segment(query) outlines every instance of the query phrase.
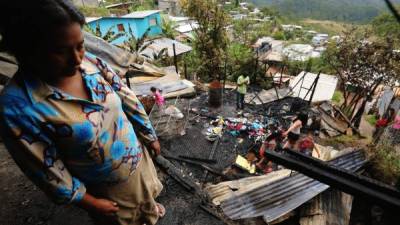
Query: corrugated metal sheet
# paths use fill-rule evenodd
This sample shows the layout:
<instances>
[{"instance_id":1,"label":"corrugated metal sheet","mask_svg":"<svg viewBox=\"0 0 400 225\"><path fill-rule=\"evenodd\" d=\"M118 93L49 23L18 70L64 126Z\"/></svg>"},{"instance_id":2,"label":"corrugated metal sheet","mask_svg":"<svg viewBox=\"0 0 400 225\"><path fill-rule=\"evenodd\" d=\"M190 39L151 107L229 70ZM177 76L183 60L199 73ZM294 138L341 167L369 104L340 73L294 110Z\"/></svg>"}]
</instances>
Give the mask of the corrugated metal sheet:
<instances>
[{"instance_id":1,"label":"corrugated metal sheet","mask_svg":"<svg viewBox=\"0 0 400 225\"><path fill-rule=\"evenodd\" d=\"M254 95L256 94L251 92L245 95L245 102L249 104L253 104L258 105L268 103L286 97L290 94L290 89L288 88L283 88L275 90L274 88L267 90L263 90L257 93L258 97ZM277 91L278 93L279 96L277 96Z\"/></svg>"},{"instance_id":2,"label":"corrugated metal sheet","mask_svg":"<svg viewBox=\"0 0 400 225\"><path fill-rule=\"evenodd\" d=\"M127 14L121 17L128 18L143 18L160 12L160 10L147 10L145 11L138 11Z\"/></svg>"},{"instance_id":3,"label":"corrugated metal sheet","mask_svg":"<svg viewBox=\"0 0 400 225\"><path fill-rule=\"evenodd\" d=\"M299 173L297 173L292 176L288 177L265 186L259 187L255 190L254 189L240 195L235 196L221 203L222 211L230 218L235 220L263 216L265 221L270 222L275 220L298 207L325 190L329 188L329 186ZM332 165L354 171L360 168L366 161L364 155L359 151L355 151L339 157L330 162Z\"/></svg>"},{"instance_id":4,"label":"corrugated metal sheet","mask_svg":"<svg viewBox=\"0 0 400 225\"><path fill-rule=\"evenodd\" d=\"M168 56L171 57L174 55L173 50L173 44L175 44L176 55L180 55L184 53L192 51L192 47L189 46L179 42L178 41L167 38L161 38L153 40L152 40L150 45L146 47L143 51L140 52L140 54L148 58L153 59L153 54L157 54L162 50L166 48ZM145 45L149 42L147 42L143 45Z\"/></svg>"},{"instance_id":5,"label":"corrugated metal sheet","mask_svg":"<svg viewBox=\"0 0 400 225\"><path fill-rule=\"evenodd\" d=\"M312 101L313 102L327 101L331 100L335 91L338 82L338 78L332 75L323 74L321 73L318 81ZM302 98L302 100L305 96L307 101L310 97L312 92L308 92L317 76L316 74L303 71L291 81L290 86L293 90L293 96Z\"/></svg>"}]
</instances>

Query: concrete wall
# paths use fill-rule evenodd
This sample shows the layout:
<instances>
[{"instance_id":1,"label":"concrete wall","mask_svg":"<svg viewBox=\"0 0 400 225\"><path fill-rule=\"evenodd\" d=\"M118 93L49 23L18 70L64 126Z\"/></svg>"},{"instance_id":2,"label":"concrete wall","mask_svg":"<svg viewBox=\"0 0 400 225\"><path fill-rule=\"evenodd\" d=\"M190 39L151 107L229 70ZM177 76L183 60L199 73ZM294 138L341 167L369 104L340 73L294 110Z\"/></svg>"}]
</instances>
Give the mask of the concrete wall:
<instances>
[{"instance_id":1,"label":"concrete wall","mask_svg":"<svg viewBox=\"0 0 400 225\"><path fill-rule=\"evenodd\" d=\"M92 29L96 29L97 23L99 23L102 36L114 25L113 31L118 34L118 29L117 25L121 23L124 27L126 34L110 43L114 44L119 45L128 40L129 38L129 26L132 31L135 38L141 38L149 27L150 29L149 36L155 36L163 33L161 28L162 24L162 21L159 13L143 18L139 19L130 18L112 17L105 17L100 19L96 21L91 22L88 24ZM150 21L153 19L157 20L157 25L150 26Z\"/></svg>"}]
</instances>

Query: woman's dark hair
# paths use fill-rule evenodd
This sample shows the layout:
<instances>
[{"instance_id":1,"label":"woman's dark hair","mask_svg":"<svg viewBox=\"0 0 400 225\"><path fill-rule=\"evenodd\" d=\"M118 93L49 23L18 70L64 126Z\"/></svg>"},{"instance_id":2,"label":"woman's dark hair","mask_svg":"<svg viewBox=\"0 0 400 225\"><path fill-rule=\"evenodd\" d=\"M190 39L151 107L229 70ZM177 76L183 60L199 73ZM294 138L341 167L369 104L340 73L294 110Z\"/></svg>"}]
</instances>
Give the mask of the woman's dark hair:
<instances>
[{"instance_id":1,"label":"woman's dark hair","mask_svg":"<svg viewBox=\"0 0 400 225\"><path fill-rule=\"evenodd\" d=\"M307 123L308 118L308 114L305 112L300 112L297 116L295 120L296 122L296 120L300 120L301 121L303 126L305 126Z\"/></svg>"},{"instance_id":2,"label":"woman's dark hair","mask_svg":"<svg viewBox=\"0 0 400 225\"><path fill-rule=\"evenodd\" d=\"M2 38L0 42L0 51L5 51L15 56L20 64L26 57L26 56L40 44L46 43L47 40L52 32L56 29L75 22L79 23L82 27L85 22L85 18L83 14L77 10L70 0L13 0L11 1L1 1L0 6L0 33Z\"/></svg>"},{"instance_id":3,"label":"woman's dark hair","mask_svg":"<svg viewBox=\"0 0 400 225\"><path fill-rule=\"evenodd\" d=\"M156 92L157 89L154 87L152 87L150 88L151 92Z\"/></svg>"}]
</instances>

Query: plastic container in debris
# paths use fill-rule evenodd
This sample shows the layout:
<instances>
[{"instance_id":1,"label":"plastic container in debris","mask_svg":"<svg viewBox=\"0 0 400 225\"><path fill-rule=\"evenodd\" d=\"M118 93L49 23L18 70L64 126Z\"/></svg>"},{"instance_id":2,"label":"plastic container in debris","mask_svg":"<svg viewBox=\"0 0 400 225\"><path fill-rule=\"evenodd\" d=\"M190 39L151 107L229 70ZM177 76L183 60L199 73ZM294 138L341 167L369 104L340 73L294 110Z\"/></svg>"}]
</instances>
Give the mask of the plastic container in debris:
<instances>
[{"instance_id":1,"label":"plastic container in debris","mask_svg":"<svg viewBox=\"0 0 400 225\"><path fill-rule=\"evenodd\" d=\"M222 102L222 87L221 83L217 80L215 80L211 82L209 86L209 105L213 107L217 107L221 106Z\"/></svg>"}]
</instances>

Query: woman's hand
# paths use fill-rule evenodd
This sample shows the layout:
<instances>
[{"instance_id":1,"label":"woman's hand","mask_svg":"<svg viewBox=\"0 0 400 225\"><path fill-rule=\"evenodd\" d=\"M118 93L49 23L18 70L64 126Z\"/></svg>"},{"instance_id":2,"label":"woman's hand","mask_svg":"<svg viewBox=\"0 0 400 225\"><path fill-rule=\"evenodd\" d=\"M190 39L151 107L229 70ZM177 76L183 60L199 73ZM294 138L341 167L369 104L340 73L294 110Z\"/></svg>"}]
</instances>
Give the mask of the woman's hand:
<instances>
[{"instance_id":1,"label":"woman's hand","mask_svg":"<svg viewBox=\"0 0 400 225\"><path fill-rule=\"evenodd\" d=\"M77 204L88 211L93 211L96 213L108 216L113 216L119 209L118 204L115 202L105 199L96 198L91 195L87 193L86 193L83 198L81 202Z\"/></svg>"},{"instance_id":2,"label":"woman's hand","mask_svg":"<svg viewBox=\"0 0 400 225\"><path fill-rule=\"evenodd\" d=\"M99 213L105 215L113 216L119 209L117 203L106 199L96 199L93 205L94 210Z\"/></svg>"},{"instance_id":3,"label":"woman's hand","mask_svg":"<svg viewBox=\"0 0 400 225\"><path fill-rule=\"evenodd\" d=\"M159 142L158 140L153 142L150 145L150 149L154 152L155 156L157 156L161 154L161 147Z\"/></svg>"}]
</instances>

